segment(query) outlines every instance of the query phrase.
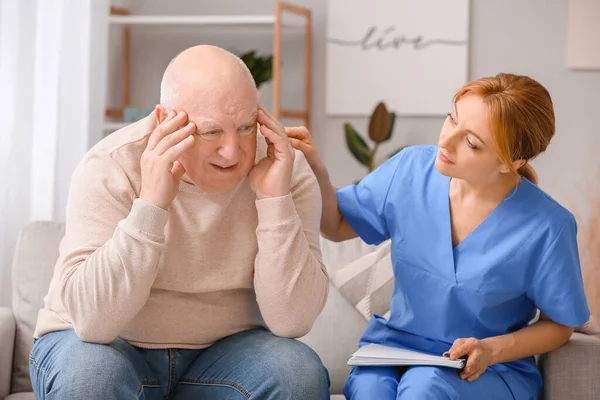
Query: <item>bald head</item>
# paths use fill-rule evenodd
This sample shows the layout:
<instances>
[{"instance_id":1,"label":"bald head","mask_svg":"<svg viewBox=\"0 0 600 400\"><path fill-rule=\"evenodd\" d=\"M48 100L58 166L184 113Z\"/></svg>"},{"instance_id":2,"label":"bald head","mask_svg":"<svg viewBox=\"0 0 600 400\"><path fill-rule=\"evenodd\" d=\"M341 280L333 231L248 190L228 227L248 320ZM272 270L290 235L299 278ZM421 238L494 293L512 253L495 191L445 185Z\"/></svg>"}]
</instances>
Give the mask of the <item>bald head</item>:
<instances>
[{"instance_id":1,"label":"bald head","mask_svg":"<svg viewBox=\"0 0 600 400\"><path fill-rule=\"evenodd\" d=\"M245 179L255 162L257 141L258 93L252 76L240 58L218 47L203 45L190 48L177 55L166 68L161 84L161 104L156 106L154 116L159 124L163 123L172 111L186 113L185 126L193 129L195 133L192 147L185 151L178 159L185 171L183 178L185 182L192 183L206 193L219 193L233 188Z\"/></svg>"},{"instance_id":2,"label":"bald head","mask_svg":"<svg viewBox=\"0 0 600 400\"><path fill-rule=\"evenodd\" d=\"M185 50L177 55L168 65L163 75L160 91L160 104L167 108L186 108L190 106L189 101L193 101L194 97L229 95L228 91L237 90L256 92L256 88L254 80L246 65L240 58L226 50L215 46L205 45L199 45ZM186 103L186 107L182 107L182 102Z\"/></svg>"}]
</instances>

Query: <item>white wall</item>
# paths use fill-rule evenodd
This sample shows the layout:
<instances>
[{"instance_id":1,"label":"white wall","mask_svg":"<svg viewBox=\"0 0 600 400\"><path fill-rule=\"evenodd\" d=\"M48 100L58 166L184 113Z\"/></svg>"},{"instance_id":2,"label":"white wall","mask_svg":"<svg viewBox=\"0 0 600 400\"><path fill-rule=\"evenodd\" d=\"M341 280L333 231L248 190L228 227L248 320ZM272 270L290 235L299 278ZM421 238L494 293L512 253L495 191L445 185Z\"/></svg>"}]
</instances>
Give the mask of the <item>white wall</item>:
<instances>
[{"instance_id":1,"label":"white wall","mask_svg":"<svg viewBox=\"0 0 600 400\"><path fill-rule=\"evenodd\" d=\"M600 71L591 72L571 71L566 68L567 0L549 0L496 2L490 0L476 3L474 9L472 55L471 69L473 77L503 70L532 75L549 89L554 101L557 124L557 133L548 150L534 163L540 176L541 186L557 199L574 211L580 211L585 215L586 203L581 201L581 189L596 190L600 163L596 152L600 144L600 127L597 120L600 109Z\"/></svg>"},{"instance_id":2,"label":"white wall","mask_svg":"<svg viewBox=\"0 0 600 400\"><path fill-rule=\"evenodd\" d=\"M566 67L567 0L506 0L499 2L492 0L471 0L470 79L503 72L528 74L537 79L549 89L554 99L557 119L557 134L547 152L533 163L540 176L541 186L557 199L572 208L585 209L577 192L579 186L588 187L590 181L595 181L599 163L594 153L600 144L600 129L597 123L597 116L600 111L600 72L569 71ZM267 52L271 50L271 35L267 29L262 32L205 28L156 29L137 27L132 32L133 57L132 64L135 77L145 83L132 89L132 99L135 105L152 106L157 100L160 74L172 56L178 51L190 45L201 43L211 43L227 47L233 46L241 50L252 48ZM312 130L322 155L330 169L332 180L338 186L346 185L363 176L366 170L355 161L346 149L342 126L348 120L362 133L366 130L367 118L332 118L325 115L325 37L326 3L322 0L296 0L297 4L313 9L314 30L313 79L313 123ZM229 12L239 14L259 14L272 12L274 0L202 2L190 2L183 0L172 0L168 5L162 0L132 1L132 12L146 14L220 14ZM399 118L393 138L380 149L382 155L404 144L436 143L443 118ZM292 33L285 36L283 101L286 106L300 105L302 85L301 81L302 37ZM266 104L270 104L270 85L261 90Z\"/></svg>"}]
</instances>

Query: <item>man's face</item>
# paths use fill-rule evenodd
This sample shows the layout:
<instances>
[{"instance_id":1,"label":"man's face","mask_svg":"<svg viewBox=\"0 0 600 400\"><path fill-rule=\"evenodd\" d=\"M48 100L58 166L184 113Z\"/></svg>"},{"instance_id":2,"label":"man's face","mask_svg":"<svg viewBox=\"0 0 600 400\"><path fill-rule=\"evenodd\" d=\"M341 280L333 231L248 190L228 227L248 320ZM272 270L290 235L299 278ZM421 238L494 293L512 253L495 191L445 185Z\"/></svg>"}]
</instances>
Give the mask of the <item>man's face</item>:
<instances>
[{"instance_id":1,"label":"man's face","mask_svg":"<svg viewBox=\"0 0 600 400\"><path fill-rule=\"evenodd\" d=\"M202 92L183 89L180 93L177 110L187 111L189 120L197 126L194 145L179 158L186 171L183 180L195 184L201 191L209 193L220 193L234 188L245 178L254 165L256 151L257 115L257 96L256 89L246 82L228 82Z\"/></svg>"}]
</instances>

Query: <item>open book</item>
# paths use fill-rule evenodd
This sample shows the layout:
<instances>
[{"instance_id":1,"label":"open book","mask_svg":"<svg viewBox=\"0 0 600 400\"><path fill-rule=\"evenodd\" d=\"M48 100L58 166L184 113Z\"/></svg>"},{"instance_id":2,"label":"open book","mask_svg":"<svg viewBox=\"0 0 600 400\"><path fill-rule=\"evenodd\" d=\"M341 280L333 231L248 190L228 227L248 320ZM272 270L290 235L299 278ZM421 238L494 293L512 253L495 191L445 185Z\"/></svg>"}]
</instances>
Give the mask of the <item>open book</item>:
<instances>
[{"instance_id":1,"label":"open book","mask_svg":"<svg viewBox=\"0 0 600 400\"><path fill-rule=\"evenodd\" d=\"M434 356L427 354L414 351L384 346L376 344L369 344L362 347L352 355L348 362L349 366L396 366L423 365L447 367L462 369L466 363L466 359L451 360L443 356Z\"/></svg>"}]
</instances>

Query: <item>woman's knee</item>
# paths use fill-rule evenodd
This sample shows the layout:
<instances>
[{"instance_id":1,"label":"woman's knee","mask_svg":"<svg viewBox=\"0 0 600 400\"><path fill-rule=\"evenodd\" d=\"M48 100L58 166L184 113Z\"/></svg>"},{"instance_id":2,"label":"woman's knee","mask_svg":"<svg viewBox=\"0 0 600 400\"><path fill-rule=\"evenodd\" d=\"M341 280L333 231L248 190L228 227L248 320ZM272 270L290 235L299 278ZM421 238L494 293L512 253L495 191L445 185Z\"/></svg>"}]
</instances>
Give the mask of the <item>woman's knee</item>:
<instances>
[{"instance_id":1,"label":"woman's knee","mask_svg":"<svg viewBox=\"0 0 600 400\"><path fill-rule=\"evenodd\" d=\"M410 367L403 375L400 380L398 387L398 399L402 399L445 400L457 400L460 398L459 394L455 389L448 381L454 379L459 379L457 370L436 367L424 366ZM454 374L457 376L450 376Z\"/></svg>"},{"instance_id":2,"label":"woman's knee","mask_svg":"<svg viewBox=\"0 0 600 400\"><path fill-rule=\"evenodd\" d=\"M394 367L354 367L345 384L344 389L344 394L347 399L358 400L377 399L388 400L392 400L396 399L396 395L398 384L398 378L400 374L399 369Z\"/></svg>"}]
</instances>

